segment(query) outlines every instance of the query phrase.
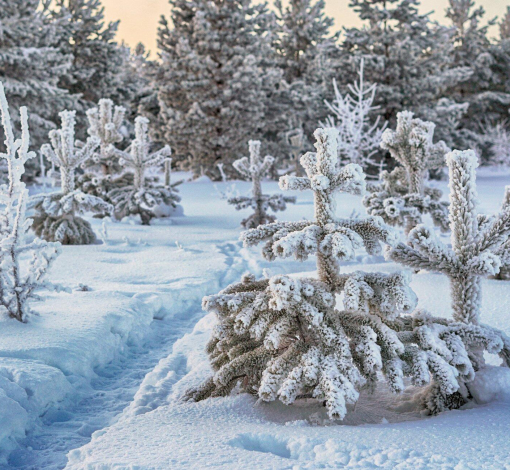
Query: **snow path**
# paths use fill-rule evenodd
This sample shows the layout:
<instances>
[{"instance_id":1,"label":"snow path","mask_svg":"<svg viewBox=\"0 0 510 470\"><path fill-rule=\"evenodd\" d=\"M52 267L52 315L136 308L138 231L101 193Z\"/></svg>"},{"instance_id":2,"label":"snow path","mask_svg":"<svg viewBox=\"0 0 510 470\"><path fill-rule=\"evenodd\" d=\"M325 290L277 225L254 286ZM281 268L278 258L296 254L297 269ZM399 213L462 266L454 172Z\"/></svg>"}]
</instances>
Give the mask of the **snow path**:
<instances>
[{"instance_id":1,"label":"snow path","mask_svg":"<svg viewBox=\"0 0 510 470\"><path fill-rule=\"evenodd\" d=\"M15 323L5 323L8 328L1 332L0 365L17 359L25 370L26 364L45 362L69 388L57 398L35 409L20 409L30 421L13 421L7 432L14 432L14 447L4 467L0 457L0 468L57 469L65 467L69 450L86 444L94 431L110 426L132 400L143 379L157 364L159 360L170 355L175 341L190 331L202 316L201 300L204 295L214 293L239 277L250 268L256 268L252 255L237 240L241 214L228 208L221 217L204 200L219 203L212 185L192 183L183 187L183 198L188 200L185 218L175 220L174 224L149 227L125 224L110 224L107 244L84 247L65 247L53 273L53 280L71 287L81 283L90 288L90 292L50 295L51 300L36 306L42 316L34 318L30 332ZM18 396L31 397L31 389L7 375L7 387L14 388L18 395L7 396L7 406L18 406ZM70 330L59 330L60 319L71 318ZM94 229L99 232L101 222L93 220ZM103 353L105 340L109 341L107 354ZM79 316L76 320L76 304L80 304ZM3 384L0 367L0 393ZM24 422L26 437L22 439ZM143 321L131 320L142 316ZM111 305L110 298L118 299Z\"/></svg>"},{"instance_id":2,"label":"snow path","mask_svg":"<svg viewBox=\"0 0 510 470\"><path fill-rule=\"evenodd\" d=\"M90 387L82 392L72 405L61 409L50 409L27 437L23 445L11 453L7 468L32 469L60 469L66 466L68 452L89 442L94 431L105 428L115 422L116 418L130 403L147 373L155 368L159 360L171 354L175 341L191 331L196 323L204 314L200 305L204 290L200 285L196 292L194 302L187 308L165 320L154 320L150 326L150 330L142 344L132 345L114 362L96 370L97 377L91 380ZM247 268L247 262L240 253L240 243L226 242L215 249L225 256L226 269L221 278L206 290L212 289L211 293L217 291L218 287L230 283L232 274L236 276Z\"/></svg>"},{"instance_id":3,"label":"snow path","mask_svg":"<svg viewBox=\"0 0 510 470\"><path fill-rule=\"evenodd\" d=\"M154 321L145 344L131 348L119 360L96 372L98 377L91 382L91 389L86 391L83 397L72 406L63 410L51 410L43 417L42 425L35 429L25 443L26 447L12 452L9 464L11 468L30 469L60 469L66 466L67 454L70 450L83 445L89 441L92 433L113 423L116 417L132 400L134 395L147 372L154 368L158 361L171 352L174 342L191 329L201 314L197 307L196 311L187 317L175 318L171 321Z\"/></svg>"}]
</instances>

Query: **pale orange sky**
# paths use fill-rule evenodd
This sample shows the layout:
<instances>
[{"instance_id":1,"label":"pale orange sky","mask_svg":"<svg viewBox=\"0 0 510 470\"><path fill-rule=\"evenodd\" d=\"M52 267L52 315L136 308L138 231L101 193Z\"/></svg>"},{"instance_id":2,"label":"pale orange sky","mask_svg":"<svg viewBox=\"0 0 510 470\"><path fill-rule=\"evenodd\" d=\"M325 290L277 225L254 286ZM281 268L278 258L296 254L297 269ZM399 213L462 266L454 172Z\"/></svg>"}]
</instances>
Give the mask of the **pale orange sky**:
<instances>
[{"instance_id":1,"label":"pale orange sky","mask_svg":"<svg viewBox=\"0 0 510 470\"><path fill-rule=\"evenodd\" d=\"M120 20L119 33L119 39L124 41L133 48L139 41L143 42L153 55L157 52L156 43L157 26L161 14L169 15L170 7L167 0L103 0L107 20ZM356 14L348 6L350 0L326 0L326 13L335 19L335 26L338 30L342 26L354 26L359 24ZM476 5L483 5L486 11L486 20L495 16L503 17L510 0L477 0ZM422 12L435 11L434 18L440 21L444 18L444 12L449 0L422 0ZM497 34L497 30L493 30L492 34Z\"/></svg>"}]
</instances>

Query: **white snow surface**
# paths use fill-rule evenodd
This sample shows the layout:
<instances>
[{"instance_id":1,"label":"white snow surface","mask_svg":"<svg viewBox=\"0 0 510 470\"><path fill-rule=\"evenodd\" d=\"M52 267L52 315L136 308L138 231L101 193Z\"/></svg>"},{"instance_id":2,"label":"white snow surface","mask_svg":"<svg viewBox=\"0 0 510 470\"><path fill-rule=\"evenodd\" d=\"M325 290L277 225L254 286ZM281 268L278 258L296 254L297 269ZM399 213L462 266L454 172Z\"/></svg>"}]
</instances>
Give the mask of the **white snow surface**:
<instances>
[{"instance_id":1,"label":"white snow surface","mask_svg":"<svg viewBox=\"0 0 510 470\"><path fill-rule=\"evenodd\" d=\"M180 400L184 391L209 376L210 368L204 348L216 319L200 310L201 296L214 293L248 270L259 276L266 267L273 274L313 271L313 259L302 264L288 260L267 264L256 250L243 250L237 240L240 221L248 212L232 210L216 191L227 189L203 179L180 186L185 216L148 227L127 223L109 223L106 244L80 247L64 247L50 278L73 289L72 293L44 294L44 301L33 305L38 314L26 326L6 318L0 318L0 459L0 468L53 469L254 469L379 468L402 469L510 469L510 370L490 366L469 386L478 403L434 417L421 416L414 389L396 397L381 386L373 396L364 393L343 422L329 422L323 407L311 402L288 407L280 403L262 404L246 394L189 404ZM485 280L482 321L510 333L510 282ZM451 315L447 278L436 274L422 273L414 276L412 286L424 307L436 315ZM478 190L482 212L497 211L508 177L494 172L479 172ZM298 202L278 217L286 221L312 216L312 201L308 193L297 193ZM359 255L358 262L344 269L391 271L399 268L378 258ZM359 197L340 195L338 215L347 217L354 209L364 215ZM276 183L263 182L264 192L278 192ZM241 194L249 191L249 183L235 182ZM496 367L500 360L488 356L488 361ZM94 220L94 228L99 232L102 224Z\"/></svg>"}]
</instances>

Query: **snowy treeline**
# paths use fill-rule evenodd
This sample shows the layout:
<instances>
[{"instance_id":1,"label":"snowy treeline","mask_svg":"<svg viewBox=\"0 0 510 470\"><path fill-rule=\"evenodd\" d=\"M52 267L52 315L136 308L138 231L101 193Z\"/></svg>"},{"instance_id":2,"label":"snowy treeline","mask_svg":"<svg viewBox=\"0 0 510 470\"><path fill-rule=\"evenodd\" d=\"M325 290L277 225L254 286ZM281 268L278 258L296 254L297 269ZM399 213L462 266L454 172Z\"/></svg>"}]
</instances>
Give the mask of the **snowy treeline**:
<instances>
[{"instance_id":1,"label":"snowy treeline","mask_svg":"<svg viewBox=\"0 0 510 470\"><path fill-rule=\"evenodd\" d=\"M162 18L159 30L159 61L144 64L151 90L141 101L142 112L151 118L153 135L172 144L175 161L198 176L205 174L219 180L218 163L224 163L223 169L229 176L233 174L232 164L250 137L261 140L275 158L279 168L287 168L294 152L286 135L296 129L303 131L305 150L309 148L313 130L330 116L342 135L339 149L345 162L368 160L376 165L365 169L377 174L377 163L384 162L387 152L375 145L381 126L396 127L398 112L411 111L417 118L435 123L437 137L450 147L460 149L475 148L484 164L507 162L507 121L510 99L507 76L510 69L509 41L505 27L508 17L501 19L501 37L490 39L482 8L476 8L473 1L451 0L443 24L434 23L428 15L418 13L419 0L354 0L350 5L363 21L363 27L346 29L343 35L333 33L333 21L324 14L324 1L292 0L284 7L277 1L274 9L247 0L203 1L172 0L170 19Z\"/></svg>"},{"instance_id":2,"label":"snowy treeline","mask_svg":"<svg viewBox=\"0 0 510 470\"><path fill-rule=\"evenodd\" d=\"M84 139L86 135L86 119L84 113L102 98L111 98L136 114L138 94L144 82L135 71L135 55L116 40L117 23L106 23L104 17L104 9L100 0L58 0L51 2L39 0L0 0L0 77L11 105L18 109L22 104L28 107L33 148L39 148L45 141L49 131L58 127L58 112L65 109L77 111L77 138ZM39 168L29 160L25 178L32 179ZM19 129L19 120L14 116L13 121L15 129Z\"/></svg>"},{"instance_id":3,"label":"snowy treeline","mask_svg":"<svg viewBox=\"0 0 510 470\"><path fill-rule=\"evenodd\" d=\"M278 0L272 6L245 0L170 0L170 18L162 17L158 32L158 47L151 59L141 43L132 52L116 40L117 23L106 23L101 0L0 0L0 79L13 106L28 105L34 146L43 144L48 131L58 127L58 112L64 109L77 110L76 138L86 139L85 112L105 97L124 109L130 123L139 113L150 119L150 137L162 145L172 145L174 165L192 171L195 176L206 175L219 180L218 162L229 177L237 174L232 166L250 139L261 140L276 160L275 169L289 169L296 149L288 138L289 132L301 132L303 150L310 150L314 128L328 120L340 130L339 150L345 163L355 160L370 164L364 169L377 176L379 166L386 163L387 152L374 145L383 126L396 127L398 112L412 111L417 118L435 123L437 137L453 149L475 148L483 164L504 164L508 163L510 90L507 79L510 69L509 13L504 11L499 22L499 37L492 39L484 13L472 0L451 0L440 25L418 11L419 0L353 0L350 5L363 22L361 27L347 28L343 34L334 31L332 19L325 15L323 0L291 0L285 6ZM126 137L134 137L134 126L128 125L122 130ZM38 168L27 162L27 177L33 177Z\"/></svg>"}]
</instances>

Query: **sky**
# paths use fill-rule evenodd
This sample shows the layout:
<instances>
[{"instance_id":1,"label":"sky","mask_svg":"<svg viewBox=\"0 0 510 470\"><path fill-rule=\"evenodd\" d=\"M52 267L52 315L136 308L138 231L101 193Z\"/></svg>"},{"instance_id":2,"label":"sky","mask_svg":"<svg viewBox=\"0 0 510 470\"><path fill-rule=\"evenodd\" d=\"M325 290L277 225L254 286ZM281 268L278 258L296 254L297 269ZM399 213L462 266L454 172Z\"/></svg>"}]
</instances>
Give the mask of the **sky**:
<instances>
[{"instance_id":1,"label":"sky","mask_svg":"<svg viewBox=\"0 0 510 470\"><path fill-rule=\"evenodd\" d=\"M170 7L167 0L103 0L106 18L110 20L120 20L119 33L119 39L124 41L133 48L138 42L144 43L154 56L156 49L156 40L158 21L162 14L169 16ZM360 23L356 15L349 7L350 0L326 0L326 13L335 19L335 26L337 30L344 26L358 26ZM502 17L510 4L510 0L475 0L477 5L482 5L486 11L486 20L495 16ZM433 18L439 21L443 20L448 0L422 0L421 9L422 13L434 11ZM497 30L493 29L492 33L496 36Z\"/></svg>"}]
</instances>

